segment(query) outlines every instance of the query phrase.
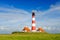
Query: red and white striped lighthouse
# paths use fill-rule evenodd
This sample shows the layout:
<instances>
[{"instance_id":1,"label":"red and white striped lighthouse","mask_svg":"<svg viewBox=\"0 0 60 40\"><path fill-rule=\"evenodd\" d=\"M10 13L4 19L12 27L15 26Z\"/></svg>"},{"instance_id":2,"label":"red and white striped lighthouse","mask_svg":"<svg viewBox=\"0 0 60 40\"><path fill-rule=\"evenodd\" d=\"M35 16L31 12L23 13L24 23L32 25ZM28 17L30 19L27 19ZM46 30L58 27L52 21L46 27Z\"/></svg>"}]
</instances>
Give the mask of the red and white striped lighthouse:
<instances>
[{"instance_id":1,"label":"red and white striped lighthouse","mask_svg":"<svg viewBox=\"0 0 60 40\"><path fill-rule=\"evenodd\" d=\"M32 32L36 32L36 28L35 19L35 14L36 13L32 12Z\"/></svg>"}]
</instances>

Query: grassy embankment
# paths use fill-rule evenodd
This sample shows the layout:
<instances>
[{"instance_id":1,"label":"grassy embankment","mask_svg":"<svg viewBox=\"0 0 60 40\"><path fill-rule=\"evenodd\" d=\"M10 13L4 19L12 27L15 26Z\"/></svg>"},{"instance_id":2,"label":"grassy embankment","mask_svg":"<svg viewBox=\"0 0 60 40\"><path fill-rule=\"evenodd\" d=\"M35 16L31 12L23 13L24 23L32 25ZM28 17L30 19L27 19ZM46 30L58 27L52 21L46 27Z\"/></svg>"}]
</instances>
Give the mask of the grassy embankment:
<instances>
[{"instance_id":1,"label":"grassy embankment","mask_svg":"<svg viewBox=\"0 0 60 40\"><path fill-rule=\"evenodd\" d=\"M0 40L60 40L60 34L54 34L42 33L16 33L12 34L1 34L0 36Z\"/></svg>"}]
</instances>

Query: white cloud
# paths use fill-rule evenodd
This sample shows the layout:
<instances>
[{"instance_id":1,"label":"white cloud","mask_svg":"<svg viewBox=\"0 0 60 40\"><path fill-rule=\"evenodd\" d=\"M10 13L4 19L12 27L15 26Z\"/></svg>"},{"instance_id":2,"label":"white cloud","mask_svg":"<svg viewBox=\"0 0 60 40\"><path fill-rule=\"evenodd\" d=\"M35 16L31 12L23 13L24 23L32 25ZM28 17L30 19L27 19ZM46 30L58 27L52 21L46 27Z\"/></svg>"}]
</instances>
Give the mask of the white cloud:
<instances>
[{"instance_id":1,"label":"white cloud","mask_svg":"<svg viewBox=\"0 0 60 40\"><path fill-rule=\"evenodd\" d=\"M32 18L31 18L31 13L22 9L17 9L17 8L5 8L5 7L0 7L0 25L4 27L0 27L0 30L2 29L2 30L5 30L5 27L4 26L8 27L8 28L10 31L13 30L14 31L15 30L16 31L16 30L21 30L24 26L28 26L29 28L31 28L31 20ZM60 15L60 6L57 6L57 4L56 5L51 5L50 9L47 10L45 11L40 11L40 10L37 11L37 10L34 10L35 13L36 13L36 26L37 28L40 27L41 25L44 29L51 30L53 26L53 28L56 28L57 27L57 29L60 28L60 16L59 15ZM48 28L46 26L48 26ZM18 27L19 24L19 27ZM19 28L21 28L19 29ZM15 29L17 29L15 30ZM6 28L7 29L7 28ZM14 30L13 29L14 29ZM58 30L57 30L58 31ZM60 32L60 31L59 32Z\"/></svg>"},{"instance_id":2,"label":"white cloud","mask_svg":"<svg viewBox=\"0 0 60 40\"><path fill-rule=\"evenodd\" d=\"M0 25L0 30L9 30L7 27L1 26Z\"/></svg>"},{"instance_id":3,"label":"white cloud","mask_svg":"<svg viewBox=\"0 0 60 40\"><path fill-rule=\"evenodd\" d=\"M54 32L58 32L59 31L60 32L58 29L59 27L60 29L60 5L56 4L57 5L51 5L51 7L47 10L46 11L42 11L38 10L39 11L35 10L35 12L37 15L36 16L36 20L39 20L37 21L36 21L37 27L40 27L41 26L45 29L47 29L51 31L52 32L54 28ZM47 25L48 27L49 28L46 27Z\"/></svg>"},{"instance_id":4,"label":"white cloud","mask_svg":"<svg viewBox=\"0 0 60 40\"><path fill-rule=\"evenodd\" d=\"M29 25L30 26L29 24L30 24L31 16L30 12L21 9L13 8L11 9L11 8L0 7L0 31L2 31L3 34L3 31L5 31L6 32L7 31L7 32L12 32L12 31L21 31L24 26ZM20 25L19 28L18 25ZM2 30L4 30L2 31ZM28 21L28 22L27 22ZM29 24L28 23L29 23ZM1 32L0 32L1 33Z\"/></svg>"},{"instance_id":5,"label":"white cloud","mask_svg":"<svg viewBox=\"0 0 60 40\"><path fill-rule=\"evenodd\" d=\"M22 22L28 19L28 21L31 17L30 18L31 14L30 13L24 10L20 9L15 9L17 8L13 9L5 8L0 8L0 11L3 11L1 12L0 13L0 17L1 21L2 19L6 20L5 23L8 22L12 23L10 22L14 23L12 22L18 22L18 21ZM4 21L3 22L4 24Z\"/></svg>"}]
</instances>

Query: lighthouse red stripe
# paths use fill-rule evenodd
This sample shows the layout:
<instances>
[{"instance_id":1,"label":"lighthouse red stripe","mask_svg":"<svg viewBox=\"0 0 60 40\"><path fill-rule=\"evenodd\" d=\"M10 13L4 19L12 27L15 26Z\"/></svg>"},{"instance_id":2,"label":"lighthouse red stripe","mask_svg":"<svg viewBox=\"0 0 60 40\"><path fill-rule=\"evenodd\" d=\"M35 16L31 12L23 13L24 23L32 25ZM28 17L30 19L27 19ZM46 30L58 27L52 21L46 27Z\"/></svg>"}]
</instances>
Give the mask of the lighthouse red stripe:
<instances>
[{"instance_id":1,"label":"lighthouse red stripe","mask_svg":"<svg viewBox=\"0 0 60 40\"><path fill-rule=\"evenodd\" d=\"M35 18L35 16L32 16L32 18Z\"/></svg>"},{"instance_id":2,"label":"lighthouse red stripe","mask_svg":"<svg viewBox=\"0 0 60 40\"><path fill-rule=\"evenodd\" d=\"M32 30L36 30L36 27L34 26L32 26Z\"/></svg>"},{"instance_id":3,"label":"lighthouse red stripe","mask_svg":"<svg viewBox=\"0 0 60 40\"><path fill-rule=\"evenodd\" d=\"M32 22L33 23L35 23L34 19Z\"/></svg>"}]
</instances>

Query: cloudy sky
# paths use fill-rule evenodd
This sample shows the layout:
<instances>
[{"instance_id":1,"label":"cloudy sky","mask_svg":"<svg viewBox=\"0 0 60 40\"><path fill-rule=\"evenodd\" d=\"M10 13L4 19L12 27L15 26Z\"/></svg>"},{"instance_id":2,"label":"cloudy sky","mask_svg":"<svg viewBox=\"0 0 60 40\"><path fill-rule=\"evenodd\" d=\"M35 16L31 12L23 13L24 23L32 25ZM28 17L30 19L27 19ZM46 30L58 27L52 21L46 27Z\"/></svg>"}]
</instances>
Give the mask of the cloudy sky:
<instances>
[{"instance_id":1,"label":"cloudy sky","mask_svg":"<svg viewBox=\"0 0 60 40\"><path fill-rule=\"evenodd\" d=\"M35 18L36 16L36 26L37 28L41 27L46 31L50 33L60 33L60 0L0 0L0 34L3 33L10 33L14 31L22 31L22 30L24 26L29 26L27 27L31 28L31 23L32 19L31 14L32 14L32 10L34 10L36 15Z\"/></svg>"}]
</instances>

